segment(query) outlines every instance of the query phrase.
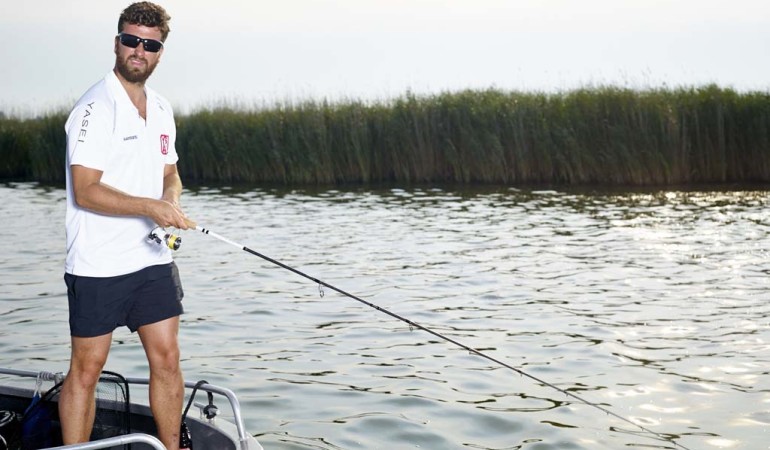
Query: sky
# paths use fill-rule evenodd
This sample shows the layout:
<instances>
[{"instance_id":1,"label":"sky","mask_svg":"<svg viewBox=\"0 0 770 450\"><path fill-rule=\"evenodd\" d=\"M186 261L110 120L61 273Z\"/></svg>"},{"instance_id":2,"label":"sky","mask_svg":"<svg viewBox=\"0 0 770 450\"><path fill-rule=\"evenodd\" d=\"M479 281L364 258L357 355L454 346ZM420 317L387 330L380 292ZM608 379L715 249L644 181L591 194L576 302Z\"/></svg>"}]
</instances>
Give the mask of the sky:
<instances>
[{"instance_id":1,"label":"sky","mask_svg":"<svg viewBox=\"0 0 770 450\"><path fill-rule=\"evenodd\" d=\"M183 113L223 105L260 108L288 102L361 100L380 101L404 95L408 91L420 95L467 89L496 89L547 92L608 85L642 89L664 87L700 86L711 83L741 91L770 90L770 2L766 0L239 0L156 0L171 14L171 31L160 64L148 83ZM21 2L4 1L0 5L0 112L34 114L70 107L85 90L114 67L113 41L120 12L131 0L28 0Z\"/></svg>"}]
</instances>

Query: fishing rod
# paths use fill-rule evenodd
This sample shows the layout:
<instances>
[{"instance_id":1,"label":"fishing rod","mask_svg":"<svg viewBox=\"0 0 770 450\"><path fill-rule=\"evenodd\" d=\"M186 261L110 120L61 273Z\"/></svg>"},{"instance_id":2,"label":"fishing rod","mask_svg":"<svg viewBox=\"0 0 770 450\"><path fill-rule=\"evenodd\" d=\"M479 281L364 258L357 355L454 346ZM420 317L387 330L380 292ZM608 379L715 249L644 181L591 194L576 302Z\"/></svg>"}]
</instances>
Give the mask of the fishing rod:
<instances>
[{"instance_id":1,"label":"fishing rod","mask_svg":"<svg viewBox=\"0 0 770 450\"><path fill-rule=\"evenodd\" d=\"M571 398L596 409L608 415L633 426L661 440L668 442L684 450L692 450L687 447L675 441L673 437L656 432L625 417L618 414L604 406L590 401L580 396L526 372L494 357L471 347L457 340L440 333L407 318L332 285L261 253L212 231L186 219L189 227L220 240L271 263L307 279L315 283L361 303L409 325L410 330L416 328L428 333L446 342L450 343L471 353L515 372L536 382L551 388ZM166 234L164 238L165 245L174 250L178 249L182 239L172 234ZM157 231L153 230L149 236L150 240L160 241Z\"/></svg>"}]
</instances>

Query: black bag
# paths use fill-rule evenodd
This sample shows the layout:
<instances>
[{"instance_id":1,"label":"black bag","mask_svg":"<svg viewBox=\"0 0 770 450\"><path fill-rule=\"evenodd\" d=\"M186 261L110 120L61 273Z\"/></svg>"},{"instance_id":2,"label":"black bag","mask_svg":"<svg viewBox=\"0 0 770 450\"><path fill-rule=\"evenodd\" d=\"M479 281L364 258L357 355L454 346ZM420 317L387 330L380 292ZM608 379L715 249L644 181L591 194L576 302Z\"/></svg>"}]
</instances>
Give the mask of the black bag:
<instances>
[{"instance_id":1,"label":"black bag","mask_svg":"<svg viewBox=\"0 0 770 450\"><path fill-rule=\"evenodd\" d=\"M0 411L0 450L21 450L21 420L19 416L16 412L2 410L4 411Z\"/></svg>"},{"instance_id":2,"label":"black bag","mask_svg":"<svg viewBox=\"0 0 770 450\"><path fill-rule=\"evenodd\" d=\"M35 395L30 404L25 411L21 420L21 425L22 433L21 437L23 450L34 450L61 445L61 435L58 431L58 427L54 427L54 421L58 419L58 408L55 399L57 399L61 389L63 382L59 382L41 396Z\"/></svg>"}]
</instances>

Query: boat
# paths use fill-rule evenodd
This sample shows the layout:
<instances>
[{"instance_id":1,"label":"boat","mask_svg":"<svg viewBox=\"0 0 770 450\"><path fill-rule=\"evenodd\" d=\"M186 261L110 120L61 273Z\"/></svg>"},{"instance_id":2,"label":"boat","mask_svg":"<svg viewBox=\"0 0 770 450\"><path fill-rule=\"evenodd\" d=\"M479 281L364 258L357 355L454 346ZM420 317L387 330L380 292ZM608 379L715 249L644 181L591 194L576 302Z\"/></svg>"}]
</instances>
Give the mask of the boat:
<instances>
[{"instance_id":1,"label":"boat","mask_svg":"<svg viewBox=\"0 0 770 450\"><path fill-rule=\"evenodd\" d=\"M49 402L50 418L48 424L60 441L50 440L53 445L42 448L61 450L86 450L97 449L166 450L156 435L155 425L149 406L129 401L130 386L147 386L150 379L127 377L104 371L97 392L97 422L90 442L65 446L61 445L57 411L58 395L41 396L41 383L54 382L54 386L44 392L53 394L56 388L65 377L63 373L41 372L0 368L0 375L6 375L5 380L14 380L14 383L0 382L0 412L10 416L21 417L29 407L28 415L32 416L31 404ZM185 397L189 398L188 409L191 403L201 411L197 418L190 409L184 420L192 437L194 450L264 450L258 441L245 430L239 402L235 394L229 389L204 382L197 383L185 381ZM219 409L213 400L226 400L232 413L228 420L218 416ZM102 394L103 379L106 385L117 386L111 394ZM197 392L202 392L208 401L204 403L193 402ZM28 381L29 387L17 386ZM29 379L16 381L15 377ZM0 439L0 450L4 440ZM125 398L121 398L121 393L125 393Z\"/></svg>"}]
</instances>

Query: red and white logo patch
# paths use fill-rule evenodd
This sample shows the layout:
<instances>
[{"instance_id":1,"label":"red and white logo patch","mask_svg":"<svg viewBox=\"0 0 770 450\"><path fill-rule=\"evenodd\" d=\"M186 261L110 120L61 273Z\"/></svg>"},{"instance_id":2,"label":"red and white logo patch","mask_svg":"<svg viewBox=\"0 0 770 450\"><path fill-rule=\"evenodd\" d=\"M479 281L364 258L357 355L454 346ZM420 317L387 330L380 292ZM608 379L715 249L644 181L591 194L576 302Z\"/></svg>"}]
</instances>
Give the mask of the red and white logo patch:
<instances>
[{"instance_id":1,"label":"red and white logo patch","mask_svg":"<svg viewBox=\"0 0 770 450\"><path fill-rule=\"evenodd\" d=\"M160 134L160 144L161 152L164 156L168 154L169 146L169 135L164 134Z\"/></svg>"}]
</instances>

